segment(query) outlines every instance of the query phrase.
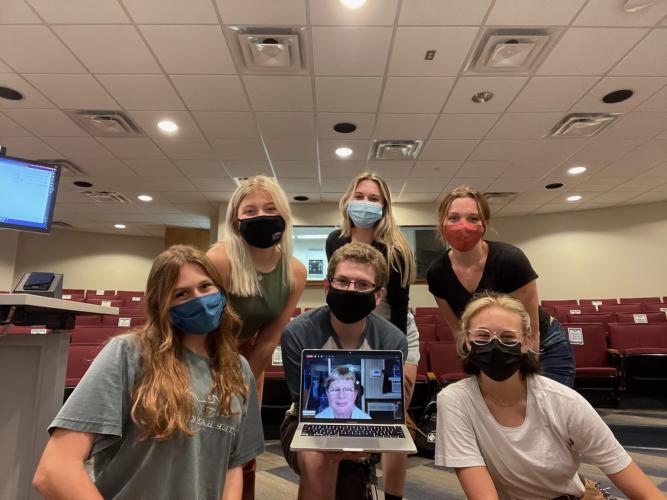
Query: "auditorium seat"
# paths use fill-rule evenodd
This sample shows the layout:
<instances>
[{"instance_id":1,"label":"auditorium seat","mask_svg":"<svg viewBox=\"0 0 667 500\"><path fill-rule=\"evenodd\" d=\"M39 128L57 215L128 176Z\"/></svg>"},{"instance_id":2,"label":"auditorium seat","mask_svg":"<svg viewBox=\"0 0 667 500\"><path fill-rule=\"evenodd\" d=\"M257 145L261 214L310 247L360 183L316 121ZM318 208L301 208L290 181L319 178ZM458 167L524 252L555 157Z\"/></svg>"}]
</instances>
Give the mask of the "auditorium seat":
<instances>
[{"instance_id":1,"label":"auditorium seat","mask_svg":"<svg viewBox=\"0 0 667 500\"><path fill-rule=\"evenodd\" d=\"M554 307L556 316L563 315L589 313L593 313L597 312L596 307L592 305L555 305Z\"/></svg>"},{"instance_id":2,"label":"auditorium seat","mask_svg":"<svg viewBox=\"0 0 667 500\"><path fill-rule=\"evenodd\" d=\"M85 299L85 302L91 304L108 306L109 307L123 307L123 299L100 298L96 297L92 298L87 296Z\"/></svg>"},{"instance_id":3,"label":"auditorium seat","mask_svg":"<svg viewBox=\"0 0 667 500\"><path fill-rule=\"evenodd\" d=\"M101 345L70 345L69 350L68 361L66 375L65 387L72 388L77 385L102 347Z\"/></svg>"},{"instance_id":4,"label":"auditorium seat","mask_svg":"<svg viewBox=\"0 0 667 500\"><path fill-rule=\"evenodd\" d=\"M415 317L426 316L440 316L440 312L438 307L416 307L415 310L415 314L414 312Z\"/></svg>"},{"instance_id":5,"label":"auditorium seat","mask_svg":"<svg viewBox=\"0 0 667 500\"><path fill-rule=\"evenodd\" d=\"M424 315L420 316L414 316L415 322L418 327L422 324L431 324L435 325L436 323L436 316L430 315Z\"/></svg>"},{"instance_id":6,"label":"auditorium seat","mask_svg":"<svg viewBox=\"0 0 667 500\"><path fill-rule=\"evenodd\" d=\"M436 324L424 324L418 326L419 336L419 341L431 342L439 340L436 333Z\"/></svg>"},{"instance_id":7,"label":"auditorium seat","mask_svg":"<svg viewBox=\"0 0 667 500\"><path fill-rule=\"evenodd\" d=\"M619 298L619 303L622 304L645 303L661 303L660 297L641 297L639 298Z\"/></svg>"},{"instance_id":8,"label":"auditorium seat","mask_svg":"<svg viewBox=\"0 0 667 500\"><path fill-rule=\"evenodd\" d=\"M131 328L138 327L142 325L147 321L145 315L130 316L102 315L102 325L107 326L113 326L127 328Z\"/></svg>"},{"instance_id":9,"label":"auditorium seat","mask_svg":"<svg viewBox=\"0 0 667 500\"><path fill-rule=\"evenodd\" d=\"M584 313L580 314L568 314L566 323L600 323L604 325L605 330L607 330L607 324L612 323L616 321L616 315L613 313Z\"/></svg>"},{"instance_id":10,"label":"auditorium seat","mask_svg":"<svg viewBox=\"0 0 667 500\"><path fill-rule=\"evenodd\" d=\"M72 288L63 288L62 291L63 295L67 294L68 295L78 295L85 296L85 291L84 289Z\"/></svg>"},{"instance_id":11,"label":"auditorium seat","mask_svg":"<svg viewBox=\"0 0 667 500\"><path fill-rule=\"evenodd\" d=\"M637 304L615 304L617 305L610 304L608 305L604 304L598 307L598 312L607 312L616 313L627 312L631 313L640 312L644 312L643 304L639 303Z\"/></svg>"},{"instance_id":12,"label":"auditorium seat","mask_svg":"<svg viewBox=\"0 0 667 500\"><path fill-rule=\"evenodd\" d=\"M102 320L101 315L95 314L94 315L90 314L84 314L75 316L75 327L84 326L98 326L102 324Z\"/></svg>"},{"instance_id":13,"label":"auditorium seat","mask_svg":"<svg viewBox=\"0 0 667 500\"><path fill-rule=\"evenodd\" d=\"M430 369L435 375L438 381L441 385L445 385L451 383L461 380L469 376L462 369L456 350L456 344L452 342L433 342L428 345L428 360Z\"/></svg>"},{"instance_id":14,"label":"auditorium seat","mask_svg":"<svg viewBox=\"0 0 667 500\"><path fill-rule=\"evenodd\" d=\"M618 302L616 298L608 298L604 299L579 299L579 304L582 305L591 305L618 304Z\"/></svg>"},{"instance_id":15,"label":"auditorium seat","mask_svg":"<svg viewBox=\"0 0 667 500\"><path fill-rule=\"evenodd\" d=\"M123 302L123 307L142 307L145 303L145 296L118 296Z\"/></svg>"},{"instance_id":16,"label":"auditorium seat","mask_svg":"<svg viewBox=\"0 0 667 500\"><path fill-rule=\"evenodd\" d=\"M450 328L448 324L444 320L437 323L435 332L436 336L439 341L451 342L455 341L453 333Z\"/></svg>"},{"instance_id":17,"label":"auditorium seat","mask_svg":"<svg viewBox=\"0 0 667 500\"><path fill-rule=\"evenodd\" d=\"M662 323L667 322L667 317L664 313L660 312L645 312L641 313L616 313L616 323L634 323L638 324L655 323Z\"/></svg>"},{"instance_id":18,"label":"auditorium seat","mask_svg":"<svg viewBox=\"0 0 667 500\"><path fill-rule=\"evenodd\" d=\"M93 298L97 297L98 298L112 296L116 296L116 291L114 290L91 289L90 289L86 289L85 294L87 298Z\"/></svg>"},{"instance_id":19,"label":"auditorium seat","mask_svg":"<svg viewBox=\"0 0 667 500\"><path fill-rule=\"evenodd\" d=\"M74 345L103 345L109 338L126 332L126 329L115 327L76 327L72 333L71 344Z\"/></svg>"},{"instance_id":20,"label":"auditorium seat","mask_svg":"<svg viewBox=\"0 0 667 500\"><path fill-rule=\"evenodd\" d=\"M667 382L667 323L643 324L625 324L609 323L610 345L611 351L620 358L621 370L626 385L650 381L663 383Z\"/></svg>"},{"instance_id":21,"label":"auditorium seat","mask_svg":"<svg viewBox=\"0 0 667 500\"><path fill-rule=\"evenodd\" d=\"M555 316L555 307L551 305L546 305L548 306L542 305L539 306L539 307L551 316Z\"/></svg>"},{"instance_id":22,"label":"auditorium seat","mask_svg":"<svg viewBox=\"0 0 667 500\"><path fill-rule=\"evenodd\" d=\"M146 295L144 291L137 291L117 290L116 295L120 298L124 298L122 299L136 297L142 298Z\"/></svg>"},{"instance_id":23,"label":"auditorium seat","mask_svg":"<svg viewBox=\"0 0 667 500\"><path fill-rule=\"evenodd\" d=\"M560 300L543 300L541 301L541 305L546 306L555 306L574 305L578 305L578 303L576 299L564 299Z\"/></svg>"},{"instance_id":24,"label":"auditorium seat","mask_svg":"<svg viewBox=\"0 0 667 500\"><path fill-rule=\"evenodd\" d=\"M665 303L645 303L644 306L644 310L648 312L661 312L665 314L667 317L667 304Z\"/></svg>"},{"instance_id":25,"label":"auditorium seat","mask_svg":"<svg viewBox=\"0 0 667 500\"><path fill-rule=\"evenodd\" d=\"M272 361L267 367L265 371L265 377L262 401L262 409L286 411L291 405L292 399L286 381L282 362L282 358L277 358L275 353L273 354Z\"/></svg>"},{"instance_id":26,"label":"auditorium seat","mask_svg":"<svg viewBox=\"0 0 667 500\"><path fill-rule=\"evenodd\" d=\"M85 296L82 294L67 294L63 293L60 299L67 300L81 302L85 302Z\"/></svg>"},{"instance_id":27,"label":"auditorium seat","mask_svg":"<svg viewBox=\"0 0 667 500\"><path fill-rule=\"evenodd\" d=\"M428 375L428 342L419 341L420 360L418 364L416 381L409 407L412 416L418 421L426 405L437 389L437 383L435 380L431 381Z\"/></svg>"},{"instance_id":28,"label":"auditorium seat","mask_svg":"<svg viewBox=\"0 0 667 500\"><path fill-rule=\"evenodd\" d=\"M42 334L49 333L45 325L37 325L21 326L11 325L4 334L0 334L0 337L5 334L9 335L16 334Z\"/></svg>"}]
</instances>

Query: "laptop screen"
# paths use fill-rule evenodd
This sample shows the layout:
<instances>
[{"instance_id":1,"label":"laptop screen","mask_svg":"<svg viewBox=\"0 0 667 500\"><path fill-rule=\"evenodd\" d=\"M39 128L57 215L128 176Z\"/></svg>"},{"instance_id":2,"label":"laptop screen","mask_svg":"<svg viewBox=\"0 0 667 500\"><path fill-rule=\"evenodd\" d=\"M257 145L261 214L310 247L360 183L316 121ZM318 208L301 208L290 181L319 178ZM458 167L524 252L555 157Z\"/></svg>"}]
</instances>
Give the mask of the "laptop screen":
<instances>
[{"instance_id":1,"label":"laptop screen","mask_svg":"<svg viewBox=\"0 0 667 500\"><path fill-rule=\"evenodd\" d=\"M304 350L302 356L302 372L300 398L300 420L304 422L322 423L339 422L390 423L397 424L404 423L402 355L401 351L335 350Z\"/></svg>"}]
</instances>

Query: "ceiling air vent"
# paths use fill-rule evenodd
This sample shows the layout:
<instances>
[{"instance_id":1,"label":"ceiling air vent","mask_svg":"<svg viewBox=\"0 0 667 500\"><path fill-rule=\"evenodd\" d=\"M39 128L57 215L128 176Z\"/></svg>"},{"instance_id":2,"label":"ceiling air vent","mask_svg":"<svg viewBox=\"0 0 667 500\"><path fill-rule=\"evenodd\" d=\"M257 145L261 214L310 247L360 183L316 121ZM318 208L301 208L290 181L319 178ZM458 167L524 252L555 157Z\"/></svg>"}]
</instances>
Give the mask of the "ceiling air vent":
<instances>
[{"instance_id":1,"label":"ceiling air vent","mask_svg":"<svg viewBox=\"0 0 667 500\"><path fill-rule=\"evenodd\" d=\"M231 27L226 29L225 34L233 57L240 72L247 73L264 74L268 73L279 74L302 74L308 72L304 42L306 33L304 28L265 28Z\"/></svg>"},{"instance_id":2,"label":"ceiling air vent","mask_svg":"<svg viewBox=\"0 0 667 500\"><path fill-rule=\"evenodd\" d=\"M118 137L122 138L133 137L141 137L144 135L140 128L125 114L120 111L86 110L69 110L65 113L85 130L95 137Z\"/></svg>"},{"instance_id":3,"label":"ceiling air vent","mask_svg":"<svg viewBox=\"0 0 667 500\"><path fill-rule=\"evenodd\" d=\"M116 204L129 204L130 200L123 195L117 192L105 191L84 191L83 194L90 198L97 203Z\"/></svg>"},{"instance_id":4,"label":"ceiling air vent","mask_svg":"<svg viewBox=\"0 0 667 500\"><path fill-rule=\"evenodd\" d=\"M62 221L53 221L51 225L53 227L57 227L67 229L69 229L75 227L66 222Z\"/></svg>"},{"instance_id":5,"label":"ceiling air vent","mask_svg":"<svg viewBox=\"0 0 667 500\"><path fill-rule=\"evenodd\" d=\"M419 140L375 140L372 146L369 159L376 160L415 160L417 157L423 145L423 141Z\"/></svg>"},{"instance_id":6,"label":"ceiling air vent","mask_svg":"<svg viewBox=\"0 0 667 500\"><path fill-rule=\"evenodd\" d=\"M547 48L554 42L556 30L552 29L507 29L489 28L481 36L472 55L465 68L465 72L471 74L482 74L501 73L524 74L528 73L542 61L548 52Z\"/></svg>"},{"instance_id":7,"label":"ceiling air vent","mask_svg":"<svg viewBox=\"0 0 667 500\"><path fill-rule=\"evenodd\" d=\"M587 137L591 137L597 134L620 116L619 113L612 114L598 113L574 113L566 116L546 135L549 137L571 137L576 138Z\"/></svg>"},{"instance_id":8,"label":"ceiling air vent","mask_svg":"<svg viewBox=\"0 0 667 500\"><path fill-rule=\"evenodd\" d=\"M39 162L54 166L60 167L61 171L61 175L74 176L80 176L85 175L85 172L77 165L69 160L65 159L40 159Z\"/></svg>"},{"instance_id":9,"label":"ceiling air vent","mask_svg":"<svg viewBox=\"0 0 667 500\"><path fill-rule=\"evenodd\" d=\"M517 192L485 192L483 194L486 199L490 201L496 201L509 199L517 195Z\"/></svg>"}]
</instances>

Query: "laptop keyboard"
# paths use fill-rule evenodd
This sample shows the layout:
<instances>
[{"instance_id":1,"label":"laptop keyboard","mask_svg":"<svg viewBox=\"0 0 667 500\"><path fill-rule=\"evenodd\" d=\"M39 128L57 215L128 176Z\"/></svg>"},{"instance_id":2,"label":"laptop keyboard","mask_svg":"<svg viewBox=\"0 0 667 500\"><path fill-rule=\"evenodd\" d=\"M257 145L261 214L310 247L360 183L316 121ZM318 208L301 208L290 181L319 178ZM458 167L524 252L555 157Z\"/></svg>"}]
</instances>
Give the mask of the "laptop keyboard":
<instances>
[{"instance_id":1,"label":"laptop keyboard","mask_svg":"<svg viewBox=\"0 0 667 500\"><path fill-rule=\"evenodd\" d=\"M386 438L404 438L404 434L402 430L401 426L353 425L343 425L329 424L325 425L319 424L304 424L301 436L316 436L339 437L363 437Z\"/></svg>"}]
</instances>

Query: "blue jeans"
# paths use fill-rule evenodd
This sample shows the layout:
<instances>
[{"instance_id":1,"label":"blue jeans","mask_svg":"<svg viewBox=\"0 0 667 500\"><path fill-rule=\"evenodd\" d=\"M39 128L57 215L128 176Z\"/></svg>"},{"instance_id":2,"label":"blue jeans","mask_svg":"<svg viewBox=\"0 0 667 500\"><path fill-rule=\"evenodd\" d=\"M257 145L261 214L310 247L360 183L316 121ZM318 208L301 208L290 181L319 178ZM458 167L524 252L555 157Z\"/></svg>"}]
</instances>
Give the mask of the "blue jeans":
<instances>
[{"instance_id":1,"label":"blue jeans","mask_svg":"<svg viewBox=\"0 0 667 500\"><path fill-rule=\"evenodd\" d=\"M573 353L566 333L561 325L556 319L552 318L549 328L546 334L540 336L540 356L541 374L547 377L563 384L569 387L573 387L575 374L575 363Z\"/></svg>"}]
</instances>

